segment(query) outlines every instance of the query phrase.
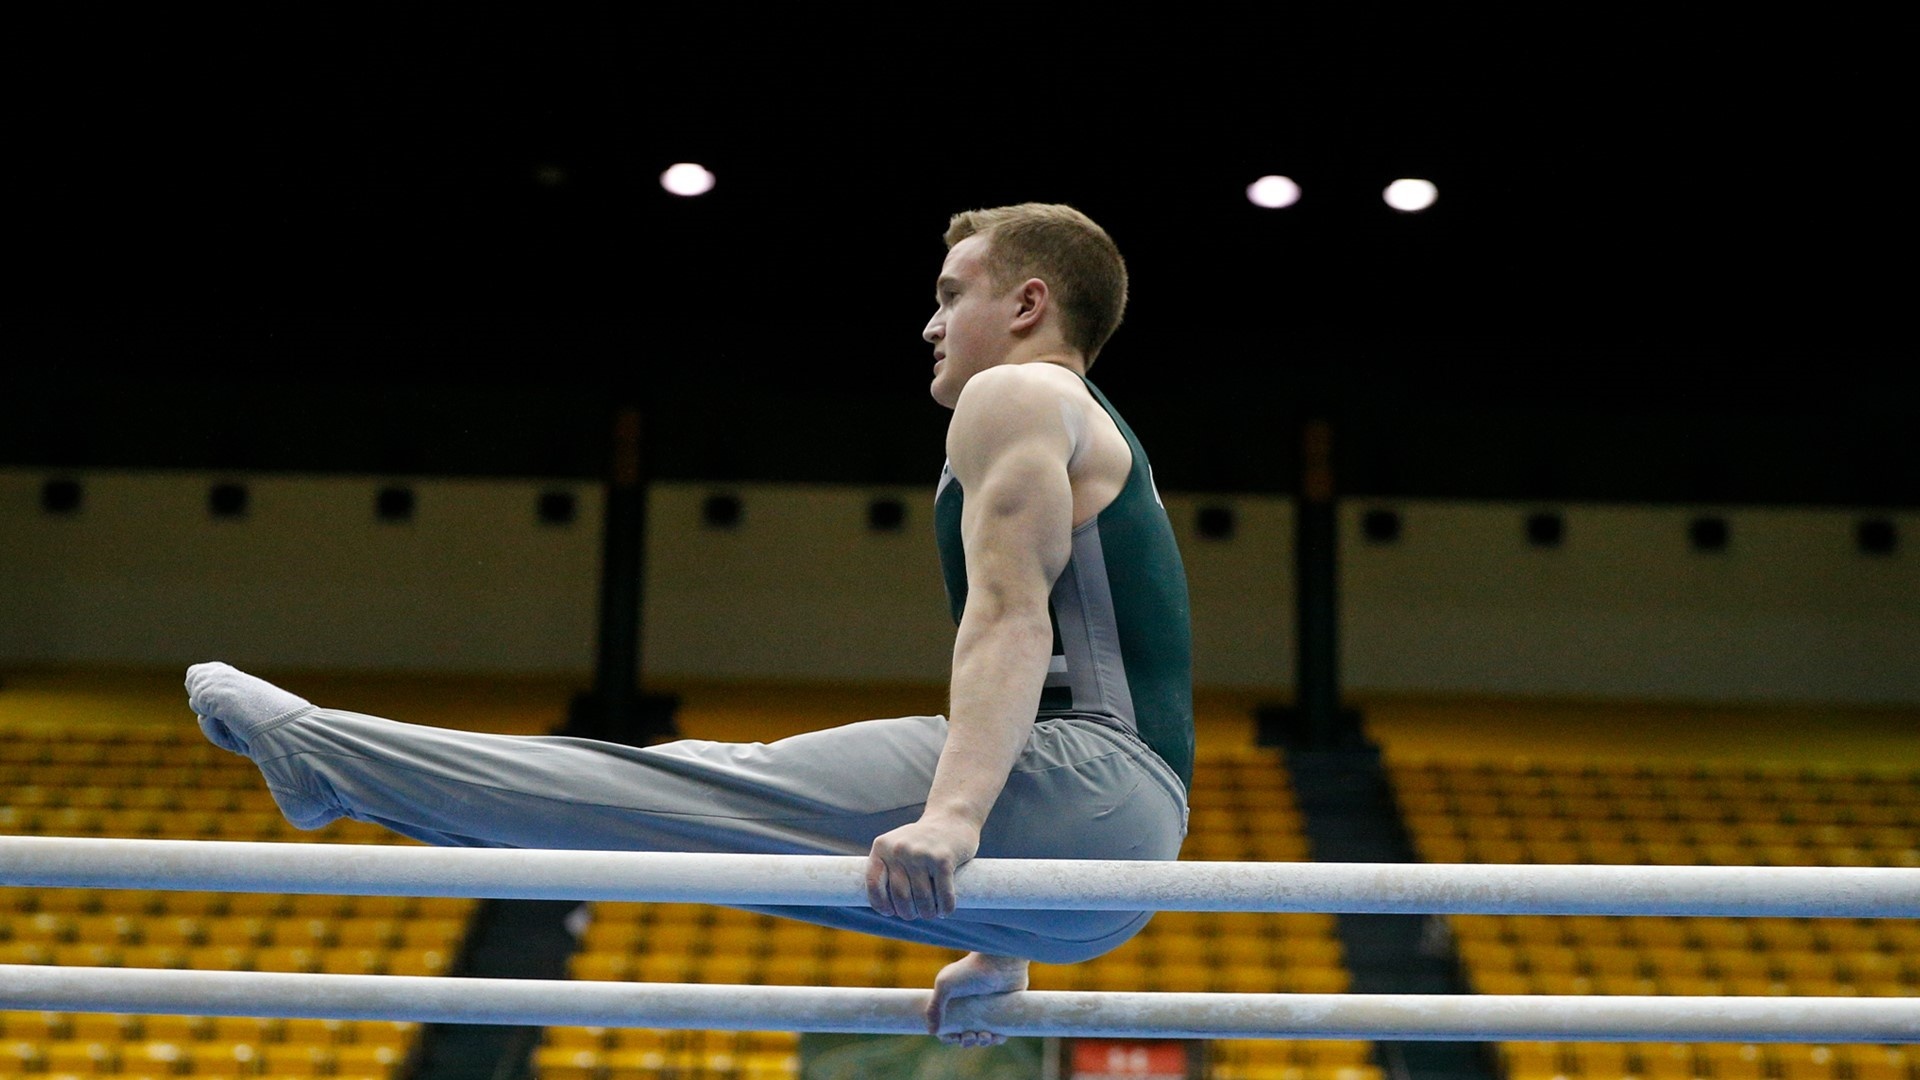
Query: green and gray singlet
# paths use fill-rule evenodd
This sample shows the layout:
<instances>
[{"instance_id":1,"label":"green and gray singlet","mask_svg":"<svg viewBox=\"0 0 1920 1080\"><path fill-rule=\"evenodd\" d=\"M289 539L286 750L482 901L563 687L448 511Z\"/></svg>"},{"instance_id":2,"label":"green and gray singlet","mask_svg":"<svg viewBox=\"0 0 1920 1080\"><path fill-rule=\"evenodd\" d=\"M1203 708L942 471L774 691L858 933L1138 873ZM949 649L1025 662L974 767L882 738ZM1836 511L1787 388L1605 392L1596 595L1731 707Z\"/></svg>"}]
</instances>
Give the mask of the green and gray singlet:
<instances>
[{"instance_id":1,"label":"green and gray singlet","mask_svg":"<svg viewBox=\"0 0 1920 1080\"><path fill-rule=\"evenodd\" d=\"M1184 785L1191 787L1194 738L1192 714L1189 598L1183 564L1145 452L1137 437L1101 392L1083 376L1087 389L1117 425L1133 456L1130 474L1118 497L1095 517L1073 531L1071 556L1051 591L1049 606L1053 632L1053 655L1036 714L1039 719L1073 716L1114 724L1136 735L1174 770ZM960 525L964 494L949 465L942 470L935 503L936 536L951 613L957 624L965 611L968 588Z\"/></svg>"}]
</instances>

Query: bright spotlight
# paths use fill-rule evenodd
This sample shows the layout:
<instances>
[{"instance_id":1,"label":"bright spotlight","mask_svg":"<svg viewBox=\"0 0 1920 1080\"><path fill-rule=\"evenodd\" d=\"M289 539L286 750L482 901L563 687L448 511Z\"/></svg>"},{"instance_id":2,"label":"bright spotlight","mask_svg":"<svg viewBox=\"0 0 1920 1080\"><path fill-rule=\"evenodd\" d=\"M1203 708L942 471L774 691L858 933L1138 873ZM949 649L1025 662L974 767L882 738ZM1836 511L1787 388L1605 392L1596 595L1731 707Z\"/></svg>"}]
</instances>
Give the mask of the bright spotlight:
<instances>
[{"instance_id":1,"label":"bright spotlight","mask_svg":"<svg viewBox=\"0 0 1920 1080\"><path fill-rule=\"evenodd\" d=\"M1437 200L1437 188L1432 182L1422 179L1397 179L1387 186L1383 193L1384 201L1395 210L1409 213L1420 212L1430 207Z\"/></svg>"},{"instance_id":2,"label":"bright spotlight","mask_svg":"<svg viewBox=\"0 0 1920 1080\"><path fill-rule=\"evenodd\" d=\"M1301 192L1297 183L1288 177L1277 175L1268 175L1260 178L1247 187L1247 197L1254 204L1265 208L1274 209L1291 206L1299 200Z\"/></svg>"},{"instance_id":3,"label":"bright spotlight","mask_svg":"<svg viewBox=\"0 0 1920 1080\"><path fill-rule=\"evenodd\" d=\"M660 179L662 187L669 192L681 196L697 196L709 192L715 185L715 177L711 172L698 164L688 163L676 163L662 173Z\"/></svg>"}]
</instances>

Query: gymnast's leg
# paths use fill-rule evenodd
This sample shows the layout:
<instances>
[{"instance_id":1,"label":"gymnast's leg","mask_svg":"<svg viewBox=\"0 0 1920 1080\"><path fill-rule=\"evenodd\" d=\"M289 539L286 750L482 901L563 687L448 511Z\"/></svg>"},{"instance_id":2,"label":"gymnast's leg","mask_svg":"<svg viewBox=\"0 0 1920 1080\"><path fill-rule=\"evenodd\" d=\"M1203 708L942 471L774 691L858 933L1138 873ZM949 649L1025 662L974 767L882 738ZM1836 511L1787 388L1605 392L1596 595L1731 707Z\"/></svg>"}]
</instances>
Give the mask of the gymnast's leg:
<instances>
[{"instance_id":1,"label":"gymnast's leg","mask_svg":"<svg viewBox=\"0 0 1920 1080\"><path fill-rule=\"evenodd\" d=\"M189 701L209 739L256 762L280 808L295 826L314 829L343 816L373 822L431 844L462 846L867 855L874 837L919 818L945 736L944 718L919 717L866 721L760 745L686 740L645 749L572 738L488 735L417 726L319 706L223 664L202 664L188 671ZM1183 831L1184 801L1169 770L1141 746L1094 725L1040 722L982 834L980 857L1137 859L1173 858ZM775 914L897 938L1049 962L1073 962L1106 952L1137 933L1147 913L961 910L948 919L904 921L863 908L777 908Z\"/></svg>"}]
</instances>

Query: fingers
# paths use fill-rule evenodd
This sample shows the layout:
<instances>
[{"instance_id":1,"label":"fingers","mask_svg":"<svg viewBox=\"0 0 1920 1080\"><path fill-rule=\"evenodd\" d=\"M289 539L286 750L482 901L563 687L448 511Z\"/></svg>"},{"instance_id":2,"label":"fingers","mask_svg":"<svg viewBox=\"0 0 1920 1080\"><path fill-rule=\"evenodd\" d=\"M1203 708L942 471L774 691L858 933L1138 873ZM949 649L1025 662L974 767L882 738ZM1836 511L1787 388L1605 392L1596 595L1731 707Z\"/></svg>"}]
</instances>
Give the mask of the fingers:
<instances>
[{"instance_id":1,"label":"fingers","mask_svg":"<svg viewBox=\"0 0 1920 1080\"><path fill-rule=\"evenodd\" d=\"M869 905L877 912L884 915L893 914L891 895L888 889L888 867L878 854L870 854L866 876L866 885Z\"/></svg>"},{"instance_id":2,"label":"fingers","mask_svg":"<svg viewBox=\"0 0 1920 1080\"><path fill-rule=\"evenodd\" d=\"M928 871L898 863L883 864L883 890L889 906L885 908L875 907L882 912L908 921L933 917L939 913L935 895L935 887Z\"/></svg>"},{"instance_id":3,"label":"fingers","mask_svg":"<svg viewBox=\"0 0 1920 1080\"><path fill-rule=\"evenodd\" d=\"M894 851L877 841L867 867L866 882L868 903L876 912L908 920L949 916L957 907L951 872L938 860Z\"/></svg>"},{"instance_id":4,"label":"fingers","mask_svg":"<svg viewBox=\"0 0 1920 1080\"><path fill-rule=\"evenodd\" d=\"M953 871L943 867L933 880L935 911L938 917L944 918L953 914L957 906Z\"/></svg>"}]
</instances>

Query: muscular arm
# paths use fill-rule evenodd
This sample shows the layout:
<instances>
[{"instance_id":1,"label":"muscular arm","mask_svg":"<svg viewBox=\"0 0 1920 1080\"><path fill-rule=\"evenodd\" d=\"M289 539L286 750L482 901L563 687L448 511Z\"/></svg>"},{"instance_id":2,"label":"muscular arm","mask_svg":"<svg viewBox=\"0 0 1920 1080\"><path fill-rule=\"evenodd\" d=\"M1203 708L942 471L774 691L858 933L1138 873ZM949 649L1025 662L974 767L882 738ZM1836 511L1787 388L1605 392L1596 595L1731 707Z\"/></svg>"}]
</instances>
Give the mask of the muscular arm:
<instances>
[{"instance_id":1,"label":"muscular arm","mask_svg":"<svg viewBox=\"0 0 1920 1080\"><path fill-rule=\"evenodd\" d=\"M1015 366L992 369L973 377L958 400L947 440L950 464L965 493L961 526L968 576L968 595L955 644L948 734L921 820L877 839L868 875L869 901L881 912L914 919L953 912L952 872L976 852L981 829L1029 735L1051 654L1050 592L1071 551L1073 497L1067 469L1077 439L1063 413L1059 388L1051 373L1025 371Z\"/></svg>"}]
</instances>

